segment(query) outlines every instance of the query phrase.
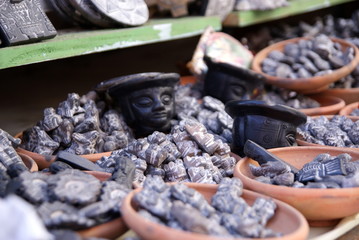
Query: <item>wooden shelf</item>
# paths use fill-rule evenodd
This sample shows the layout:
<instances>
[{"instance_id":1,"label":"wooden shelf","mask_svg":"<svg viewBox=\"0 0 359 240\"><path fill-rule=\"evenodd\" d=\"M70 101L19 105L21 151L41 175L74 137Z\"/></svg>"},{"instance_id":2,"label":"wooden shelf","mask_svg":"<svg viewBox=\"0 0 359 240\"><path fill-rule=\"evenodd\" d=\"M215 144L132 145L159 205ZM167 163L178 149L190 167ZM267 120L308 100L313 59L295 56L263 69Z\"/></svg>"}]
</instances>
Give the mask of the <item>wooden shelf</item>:
<instances>
[{"instance_id":1,"label":"wooden shelf","mask_svg":"<svg viewBox=\"0 0 359 240\"><path fill-rule=\"evenodd\" d=\"M58 36L52 39L34 43L2 48L0 50L0 69L2 69L40 62L53 60L118 49L147 44L172 40L190 37L200 35L207 26L211 26L216 30L221 30L221 20L217 17L211 16L207 17L201 16L195 17L174 18L166 19L153 19L144 25L139 27L115 29L89 30L78 29L70 31L59 31Z\"/></svg>"},{"instance_id":2,"label":"wooden shelf","mask_svg":"<svg viewBox=\"0 0 359 240\"><path fill-rule=\"evenodd\" d=\"M348 2L352 2L356 0L293 0L289 2L289 6L284 7L271 10L261 11L237 11L233 12L224 20L223 25L225 27L243 27L252 25L264 22L283 18L295 15L313 11L325 8L344 3Z\"/></svg>"}]
</instances>

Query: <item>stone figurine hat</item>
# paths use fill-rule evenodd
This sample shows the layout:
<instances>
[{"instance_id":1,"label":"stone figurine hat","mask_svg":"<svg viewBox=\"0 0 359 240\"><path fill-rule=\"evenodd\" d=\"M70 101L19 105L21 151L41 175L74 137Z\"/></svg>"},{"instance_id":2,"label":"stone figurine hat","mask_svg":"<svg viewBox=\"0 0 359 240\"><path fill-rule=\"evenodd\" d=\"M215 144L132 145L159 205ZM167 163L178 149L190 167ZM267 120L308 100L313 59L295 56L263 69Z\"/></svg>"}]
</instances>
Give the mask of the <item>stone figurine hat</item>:
<instances>
[{"instance_id":1,"label":"stone figurine hat","mask_svg":"<svg viewBox=\"0 0 359 240\"><path fill-rule=\"evenodd\" d=\"M243 149L245 144L248 139L253 141L266 149L271 148L291 146L296 145L296 128L300 125L305 123L308 117L303 113L293 108L283 105L278 104L274 105L269 105L263 101L255 100L235 100L227 103L225 107L226 112L234 119L232 132L233 136L232 151L242 156L243 156Z\"/></svg>"},{"instance_id":2,"label":"stone figurine hat","mask_svg":"<svg viewBox=\"0 0 359 240\"><path fill-rule=\"evenodd\" d=\"M205 55L203 59L206 64L208 68L207 72L204 79L204 91L206 95L209 95L218 99L225 103L232 100L246 100L253 99L261 93L264 85L264 76L253 71L247 68L235 66L231 64L223 62L218 62Z\"/></svg>"},{"instance_id":3,"label":"stone figurine hat","mask_svg":"<svg viewBox=\"0 0 359 240\"><path fill-rule=\"evenodd\" d=\"M179 74L175 73L147 72L149 73L141 73L123 76L105 81L97 85L96 90L100 92L107 91L108 95L112 98L114 106L121 109L120 110L123 114L128 125L132 127L137 137L148 135L155 131L167 132L170 128L170 120L175 116L174 97L174 86L179 83L180 79Z\"/></svg>"}]
</instances>

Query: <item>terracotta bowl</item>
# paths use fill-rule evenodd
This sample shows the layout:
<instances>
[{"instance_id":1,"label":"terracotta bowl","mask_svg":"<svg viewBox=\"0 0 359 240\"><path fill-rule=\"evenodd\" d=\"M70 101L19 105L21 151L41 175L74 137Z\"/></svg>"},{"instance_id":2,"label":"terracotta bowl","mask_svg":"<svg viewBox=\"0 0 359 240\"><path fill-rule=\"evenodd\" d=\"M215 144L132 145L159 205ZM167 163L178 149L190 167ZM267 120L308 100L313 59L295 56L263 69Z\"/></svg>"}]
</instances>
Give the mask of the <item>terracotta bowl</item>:
<instances>
[{"instance_id":1,"label":"terracotta bowl","mask_svg":"<svg viewBox=\"0 0 359 240\"><path fill-rule=\"evenodd\" d=\"M265 74L262 70L261 65L262 61L266 58L269 53L275 50L283 51L285 45L291 43L295 43L302 39L309 39L304 37L300 37L287 40L276 43L265 48L256 54L252 62L252 69L257 72L264 75L266 78L267 83L274 85L278 87L284 88L292 90L303 93L317 93L323 91L328 88L328 85L348 75L352 72L359 62L359 49L354 45L344 40L336 38L330 38L334 42L340 43L344 51L347 47L352 47L355 51L355 55L353 60L347 65L339 69L335 70L330 74L315 77L307 78L289 79L291 78L282 78Z\"/></svg>"},{"instance_id":2,"label":"terracotta bowl","mask_svg":"<svg viewBox=\"0 0 359 240\"><path fill-rule=\"evenodd\" d=\"M359 212L359 187L353 188L331 189L317 189L297 188L267 184L255 180L248 165L253 164L259 166L259 164L251 158L246 157L239 160L234 169L234 176L241 179L245 188L277 199L287 203L299 210L306 218L311 226L331 226L336 224L340 219L354 214ZM311 146L299 147L293 147L276 148L268 150L273 154L284 160L294 166L300 169L306 163L310 162L319 154L324 153L328 153L335 156L343 153L347 153L351 155L353 161L359 159L359 152L350 150L345 150L329 147L315 147Z\"/></svg>"},{"instance_id":3,"label":"terracotta bowl","mask_svg":"<svg viewBox=\"0 0 359 240\"><path fill-rule=\"evenodd\" d=\"M19 153L22 153L26 155L31 157L37 164L39 169L41 170L45 168L48 168L52 162L56 160L56 155L44 155L32 152L19 147L15 150ZM100 159L104 156L110 156L112 152L105 152L101 153L89 154L84 155L80 155L80 156L89 160L92 162L95 162ZM15 135L16 138L22 138L22 132Z\"/></svg>"},{"instance_id":4,"label":"terracotta bowl","mask_svg":"<svg viewBox=\"0 0 359 240\"><path fill-rule=\"evenodd\" d=\"M76 232L78 233L84 238L97 238L112 239L116 239L128 231L128 228L124 221L122 217L120 217L106 223L101 224L90 228L78 231Z\"/></svg>"},{"instance_id":5,"label":"terracotta bowl","mask_svg":"<svg viewBox=\"0 0 359 240\"><path fill-rule=\"evenodd\" d=\"M355 109L359 109L359 101L346 105L347 106L343 107L339 112L339 115L344 115L348 117L350 116L351 118L351 119L355 120L359 120L359 116L352 116L350 115ZM359 96L359 93L358 94Z\"/></svg>"},{"instance_id":6,"label":"terracotta bowl","mask_svg":"<svg viewBox=\"0 0 359 240\"><path fill-rule=\"evenodd\" d=\"M320 93L320 95L327 96L331 96L338 97L344 100L347 105L352 103L355 102L359 102L359 88L351 88L347 89L343 88L329 88L331 89L324 90L324 91Z\"/></svg>"},{"instance_id":7,"label":"terracotta bowl","mask_svg":"<svg viewBox=\"0 0 359 240\"><path fill-rule=\"evenodd\" d=\"M125 199L122 205L122 215L126 224L143 240L156 240L160 239L173 240L217 240L234 239L232 238L223 238L188 232L175 229L153 222L144 218L137 213L137 206L132 200L134 195L142 189L140 188L131 192ZM309 228L305 218L295 209L281 201L274 199L277 205L276 215L269 222L266 226L276 231L281 232L285 235L277 238L261 238L264 239L280 240L285 239L307 239ZM210 184L187 183L188 186L200 192L206 199L209 202L211 198L215 193L218 185ZM262 195L245 189L242 197L251 205L257 197L266 197Z\"/></svg>"},{"instance_id":8,"label":"terracotta bowl","mask_svg":"<svg viewBox=\"0 0 359 240\"><path fill-rule=\"evenodd\" d=\"M129 230L125 223L122 217L120 217L110 221L90 228L77 231L83 238L89 238L94 237L96 238L115 239L119 237ZM87 173L92 175L101 181L106 181L112 175L109 173L94 171L84 171Z\"/></svg>"},{"instance_id":9,"label":"terracotta bowl","mask_svg":"<svg viewBox=\"0 0 359 240\"><path fill-rule=\"evenodd\" d=\"M320 107L314 108L298 109L302 112L308 116L323 115L332 115L337 114L344 106L345 108L345 103L342 99L335 97L330 96L326 96L310 95L309 97L315 100L320 103Z\"/></svg>"},{"instance_id":10,"label":"terracotta bowl","mask_svg":"<svg viewBox=\"0 0 359 240\"><path fill-rule=\"evenodd\" d=\"M341 149L341 150L345 151L348 149L354 151L358 151L359 153L359 148L340 147L330 146L313 143L305 141L303 137L298 133L297 132L296 141L299 146L315 146L319 147L323 146L331 148ZM352 120L352 121L356 121L359 120L359 118L354 116L345 116L348 118ZM323 116L328 118L329 119L333 118L333 115L323 115ZM320 116L315 116L318 117Z\"/></svg>"},{"instance_id":11,"label":"terracotta bowl","mask_svg":"<svg viewBox=\"0 0 359 240\"><path fill-rule=\"evenodd\" d=\"M180 84L183 85L190 84L194 84L198 81L196 77L192 75L189 75L185 76L181 76L180 79Z\"/></svg>"},{"instance_id":12,"label":"terracotta bowl","mask_svg":"<svg viewBox=\"0 0 359 240\"><path fill-rule=\"evenodd\" d=\"M34 160L29 156L25 154L21 153L18 153L18 154L21 158L25 165L29 170L31 172L39 171L38 170L38 166Z\"/></svg>"}]
</instances>

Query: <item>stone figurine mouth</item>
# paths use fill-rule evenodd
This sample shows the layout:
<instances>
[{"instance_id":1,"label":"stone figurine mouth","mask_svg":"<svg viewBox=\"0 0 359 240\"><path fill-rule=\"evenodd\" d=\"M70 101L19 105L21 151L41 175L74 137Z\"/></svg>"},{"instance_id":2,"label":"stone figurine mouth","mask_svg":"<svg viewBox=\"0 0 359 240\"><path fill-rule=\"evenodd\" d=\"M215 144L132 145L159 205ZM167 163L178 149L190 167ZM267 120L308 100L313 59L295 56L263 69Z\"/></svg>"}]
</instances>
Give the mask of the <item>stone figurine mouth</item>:
<instances>
[{"instance_id":1,"label":"stone figurine mouth","mask_svg":"<svg viewBox=\"0 0 359 240\"><path fill-rule=\"evenodd\" d=\"M152 116L154 118L167 118L167 113L165 112L155 112L157 113L153 113Z\"/></svg>"}]
</instances>

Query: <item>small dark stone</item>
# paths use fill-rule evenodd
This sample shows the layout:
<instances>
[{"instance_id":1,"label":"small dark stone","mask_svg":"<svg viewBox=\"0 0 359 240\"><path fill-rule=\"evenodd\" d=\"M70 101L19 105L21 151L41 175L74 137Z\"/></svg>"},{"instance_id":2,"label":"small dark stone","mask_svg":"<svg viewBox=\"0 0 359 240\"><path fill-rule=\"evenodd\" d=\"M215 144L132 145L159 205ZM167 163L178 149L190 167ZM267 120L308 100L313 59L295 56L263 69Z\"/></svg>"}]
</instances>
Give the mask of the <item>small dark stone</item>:
<instances>
[{"instance_id":1,"label":"small dark stone","mask_svg":"<svg viewBox=\"0 0 359 240\"><path fill-rule=\"evenodd\" d=\"M70 153L65 151L59 151L57 155L56 161L60 161L65 163L74 168L82 170L95 171L103 171L103 169L89 160L85 158L79 156L75 154Z\"/></svg>"}]
</instances>

